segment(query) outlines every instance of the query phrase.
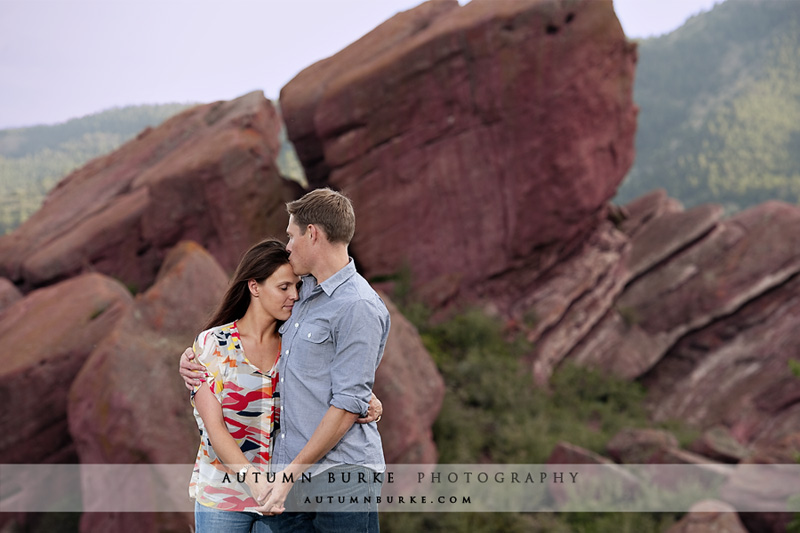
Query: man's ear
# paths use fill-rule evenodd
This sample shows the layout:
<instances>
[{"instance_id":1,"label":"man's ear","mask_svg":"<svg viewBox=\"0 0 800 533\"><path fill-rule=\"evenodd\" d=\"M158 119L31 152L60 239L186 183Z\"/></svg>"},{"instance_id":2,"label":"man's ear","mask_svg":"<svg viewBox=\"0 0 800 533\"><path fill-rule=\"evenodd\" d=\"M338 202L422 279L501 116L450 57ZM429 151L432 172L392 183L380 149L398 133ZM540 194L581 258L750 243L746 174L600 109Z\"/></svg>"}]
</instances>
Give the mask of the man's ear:
<instances>
[{"instance_id":1,"label":"man's ear","mask_svg":"<svg viewBox=\"0 0 800 533\"><path fill-rule=\"evenodd\" d=\"M306 231L312 243L316 241L319 237L319 231L317 227L313 224L309 224L307 227Z\"/></svg>"}]
</instances>

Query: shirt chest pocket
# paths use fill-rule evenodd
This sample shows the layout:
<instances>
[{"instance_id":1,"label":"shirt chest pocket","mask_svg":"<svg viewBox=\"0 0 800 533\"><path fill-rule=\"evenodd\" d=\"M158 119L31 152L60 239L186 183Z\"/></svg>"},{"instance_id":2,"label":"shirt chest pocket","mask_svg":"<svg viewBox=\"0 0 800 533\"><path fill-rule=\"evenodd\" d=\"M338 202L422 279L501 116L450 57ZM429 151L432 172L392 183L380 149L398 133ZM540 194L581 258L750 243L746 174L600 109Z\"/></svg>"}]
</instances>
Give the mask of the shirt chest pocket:
<instances>
[{"instance_id":1,"label":"shirt chest pocket","mask_svg":"<svg viewBox=\"0 0 800 533\"><path fill-rule=\"evenodd\" d=\"M325 368L330 362L333 356L333 345L330 330L326 327L313 324L306 324L299 327L298 333L292 360L296 368L308 371L319 371Z\"/></svg>"}]
</instances>

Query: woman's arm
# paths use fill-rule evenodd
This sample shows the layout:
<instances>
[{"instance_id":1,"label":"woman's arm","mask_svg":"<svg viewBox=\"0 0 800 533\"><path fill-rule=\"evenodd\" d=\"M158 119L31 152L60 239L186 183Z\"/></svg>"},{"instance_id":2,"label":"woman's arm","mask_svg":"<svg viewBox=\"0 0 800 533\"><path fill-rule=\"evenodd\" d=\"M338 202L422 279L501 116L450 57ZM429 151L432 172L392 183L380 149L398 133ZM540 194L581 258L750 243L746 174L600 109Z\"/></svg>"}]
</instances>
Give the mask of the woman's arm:
<instances>
[{"instance_id":1,"label":"woman's arm","mask_svg":"<svg viewBox=\"0 0 800 533\"><path fill-rule=\"evenodd\" d=\"M187 388L191 390L200 385L205 374L206 368L198 363L194 362L195 356L192 347L186 349L180 357L179 372ZM363 424L380 421L383 411L382 403L373 393L370 400L367 415L356 420L356 423Z\"/></svg>"},{"instance_id":2,"label":"woman's arm","mask_svg":"<svg viewBox=\"0 0 800 533\"><path fill-rule=\"evenodd\" d=\"M230 433L224 420L222 406L207 384L203 383L194 395L194 404L203 421L206 431L216 454L234 476L242 467L249 467L245 479L253 497L260 503L266 495L266 476L257 475L258 469L249 462Z\"/></svg>"}]
</instances>

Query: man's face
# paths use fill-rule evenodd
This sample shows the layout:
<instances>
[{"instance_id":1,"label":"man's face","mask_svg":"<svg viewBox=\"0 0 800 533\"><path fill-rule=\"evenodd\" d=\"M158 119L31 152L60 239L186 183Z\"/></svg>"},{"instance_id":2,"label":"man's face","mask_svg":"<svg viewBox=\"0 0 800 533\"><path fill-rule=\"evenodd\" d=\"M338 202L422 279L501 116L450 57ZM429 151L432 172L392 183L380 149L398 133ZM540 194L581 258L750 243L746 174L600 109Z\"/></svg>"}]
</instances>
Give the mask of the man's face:
<instances>
[{"instance_id":1,"label":"man's face","mask_svg":"<svg viewBox=\"0 0 800 533\"><path fill-rule=\"evenodd\" d=\"M301 228L296 224L292 215L290 215L287 231L288 241L287 246L287 250L290 254L289 261L295 273L299 276L307 275L311 272L308 266L309 242L309 234L301 235Z\"/></svg>"}]
</instances>

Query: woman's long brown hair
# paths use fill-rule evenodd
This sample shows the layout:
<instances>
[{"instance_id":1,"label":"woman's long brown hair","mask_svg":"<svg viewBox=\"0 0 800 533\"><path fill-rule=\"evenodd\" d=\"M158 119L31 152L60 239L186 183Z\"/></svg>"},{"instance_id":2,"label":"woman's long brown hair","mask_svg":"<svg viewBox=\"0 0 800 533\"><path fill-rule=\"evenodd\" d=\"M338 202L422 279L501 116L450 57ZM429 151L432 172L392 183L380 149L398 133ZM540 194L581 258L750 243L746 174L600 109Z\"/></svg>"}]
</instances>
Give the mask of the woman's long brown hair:
<instances>
[{"instance_id":1,"label":"woman's long brown hair","mask_svg":"<svg viewBox=\"0 0 800 533\"><path fill-rule=\"evenodd\" d=\"M251 297L248 287L248 281L253 279L261 283L269 277L281 266L289 263L289 255L284 244L276 239L266 239L251 247L243 256L233 276L228 289L216 311L203 328L205 330L232 322L243 317L249 306Z\"/></svg>"}]
</instances>

